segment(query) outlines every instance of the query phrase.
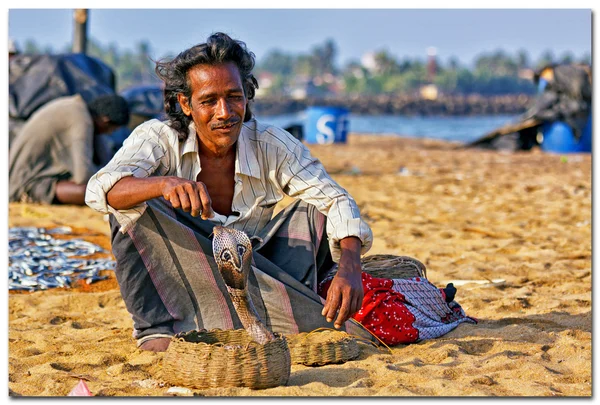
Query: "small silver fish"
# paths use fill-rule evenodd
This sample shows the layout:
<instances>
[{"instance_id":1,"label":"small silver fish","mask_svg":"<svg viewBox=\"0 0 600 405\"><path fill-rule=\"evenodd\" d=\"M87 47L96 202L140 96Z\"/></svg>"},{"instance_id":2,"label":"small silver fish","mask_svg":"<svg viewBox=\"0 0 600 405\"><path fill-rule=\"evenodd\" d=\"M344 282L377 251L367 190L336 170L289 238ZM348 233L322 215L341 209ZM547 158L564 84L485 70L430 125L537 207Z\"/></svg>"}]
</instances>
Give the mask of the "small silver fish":
<instances>
[{"instance_id":1,"label":"small silver fish","mask_svg":"<svg viewBox=\"0 0 600 405\"><path fill-rule=\"evenodd\" d=\"M84 279L87 284L108 278L108 276L100 276L99 272L105 270L114 270L116 263L110 259L85 259L86 256L99 253L109 253L104 249L92 243L79 239L54 239L52 234L72 234L72 229L68 227L60 227L48 230L43 228L25 227L9 229L9 289L32 291L42 289L61 287L71 287L73 280Z\"/></svg>"}]
</instances>

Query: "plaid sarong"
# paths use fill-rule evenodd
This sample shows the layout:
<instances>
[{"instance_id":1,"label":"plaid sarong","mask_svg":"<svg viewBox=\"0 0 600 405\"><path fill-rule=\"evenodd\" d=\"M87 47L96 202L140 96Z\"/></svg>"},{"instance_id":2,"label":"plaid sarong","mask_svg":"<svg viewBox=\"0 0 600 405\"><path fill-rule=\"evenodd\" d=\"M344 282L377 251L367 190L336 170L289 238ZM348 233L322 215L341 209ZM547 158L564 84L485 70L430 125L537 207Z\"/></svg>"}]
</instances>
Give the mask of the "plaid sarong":
<instances>
[{"instance_id":1,"label":"plaid sarong","mask_svg":"<svg viewBox=\"0 0 600 405\"><path fill-rule=\"evenodd\" d=\"M139 344L153 338L201 328L210 329L217 328L225 330L243 328L230 299L213 257L211 236L214 223L175 209L165 199L158 198L149 201L146 211L126 234L119 232L120 225L111 214L112 250L117 262L115 273L126 307L133 319L134 335ZM256 236L263 240L254 248L252 272L249 277L249 292L260 317L268 328L275 332L290 334L309 331L323 327L332 328L321 314L324 302L316 292L317 286L333 268L325 230L326 217L313 206L297 200L278 214ZM370 333L352 319L345 323L346 332L368 339L373 339Z\"/></svg>"}]
</instances>

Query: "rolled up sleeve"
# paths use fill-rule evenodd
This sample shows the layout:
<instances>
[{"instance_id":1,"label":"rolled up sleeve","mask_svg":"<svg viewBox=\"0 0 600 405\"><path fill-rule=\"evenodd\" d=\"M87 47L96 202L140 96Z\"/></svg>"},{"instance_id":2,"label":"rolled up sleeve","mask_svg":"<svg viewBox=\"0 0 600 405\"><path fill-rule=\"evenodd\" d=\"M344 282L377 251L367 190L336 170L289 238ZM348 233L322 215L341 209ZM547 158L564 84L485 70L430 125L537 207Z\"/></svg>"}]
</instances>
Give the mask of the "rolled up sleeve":
<instances>
[{"instance_id":1,"label":"rolled up sleeve","mask_svg":"<svg viewBox=\"0 0 600 405\"><path fill-rule=\"evenodd\" d=\"M307 148L299 142L291 153L285 153L280 168L279 176L283 186L283 191L290 196L299 198L313 205L328 218L326 228L332 259L338 263L341 255L340 241L347 237L358 237L361 241L361 254L365 254L371 247L373 242L373 234L367 223L361 218L359 209L354 199L328 175L319 160L311 156Z\"/></svg>"},{"instance_id":2,"label":"rolled up sleeve","mask_svg":"<svg viewBox=\"0 0 600 405\"><path fill-rule=\"evenodd\" d=\"M135 130L125 141L122 147L108 164L91 177L87 185L85 201L90 208L100 212L113 214L121 226L120 230L123 234L130 229L144 212L146 208L146 202L126 210L116 210L107 203L107 194L115 184L125 177L132 176L140 178L150 177L158 171L168 171L169 165L169 156L166 148L158 134L150 127L142 125Z\"/></svg>"}]
</instances>

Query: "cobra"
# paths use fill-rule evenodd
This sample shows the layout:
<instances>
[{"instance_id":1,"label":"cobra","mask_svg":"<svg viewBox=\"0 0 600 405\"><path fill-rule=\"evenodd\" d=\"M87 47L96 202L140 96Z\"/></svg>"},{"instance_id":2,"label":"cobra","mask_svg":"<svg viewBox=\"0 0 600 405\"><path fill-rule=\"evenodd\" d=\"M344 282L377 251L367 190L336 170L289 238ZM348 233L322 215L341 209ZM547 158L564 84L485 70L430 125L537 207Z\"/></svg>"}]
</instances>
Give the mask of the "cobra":
<instances>
[{"instance_id":1,"label":"cobra","mask_svg":"<svg viewBox=\"0 0 600 405\"><path fill-rule=\"evenodd\" d=\"M257 313L247 289L248 277L250 271L252 259L252 245L250 239L244 232L230 228L215 226L213 230L214 236L212 246L215 260L220 273L225 283L235 309L244 327L250 336L260 345L275 340L275 335L264 326Z\"/></svg>"}]
</instances>

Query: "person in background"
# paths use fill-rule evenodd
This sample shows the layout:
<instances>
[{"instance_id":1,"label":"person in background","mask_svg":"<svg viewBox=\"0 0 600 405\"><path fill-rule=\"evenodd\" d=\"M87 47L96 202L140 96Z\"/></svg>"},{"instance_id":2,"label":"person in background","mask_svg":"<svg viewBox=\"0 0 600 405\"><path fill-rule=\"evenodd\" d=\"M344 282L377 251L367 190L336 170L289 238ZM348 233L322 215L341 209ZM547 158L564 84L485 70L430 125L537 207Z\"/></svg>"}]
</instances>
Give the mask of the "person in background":
<instances>
[{"instance_id":1,"label":"person in background","mask_svg":"<svg viewBox=\"0 0 600 405\"><path fill-rule=\"evenodd\" d=\"M110 133L119 127L127 124L129 120L129 108L125 98L111 94L98 96L88 103L79 95L68 96L55 99L43 106L32 115L15 138L10 147L9 156L9 200L15 202L33 202L49 204L69 204L84 205L86 185L89 179L99 168L94 162L94 145L95 137Z\"/></svg>"},{"instance_id":2,"label":"person in background","mask_svg":"<svg viewBox=\"0 0 600 405\"><path fill-rule=\"evenodd\" d=\"M12 38L9 38L8 41L8 53L9 59L14 56L19 54L19 51L16 45L16 44Z\"/></svg>"}]
</instances>

